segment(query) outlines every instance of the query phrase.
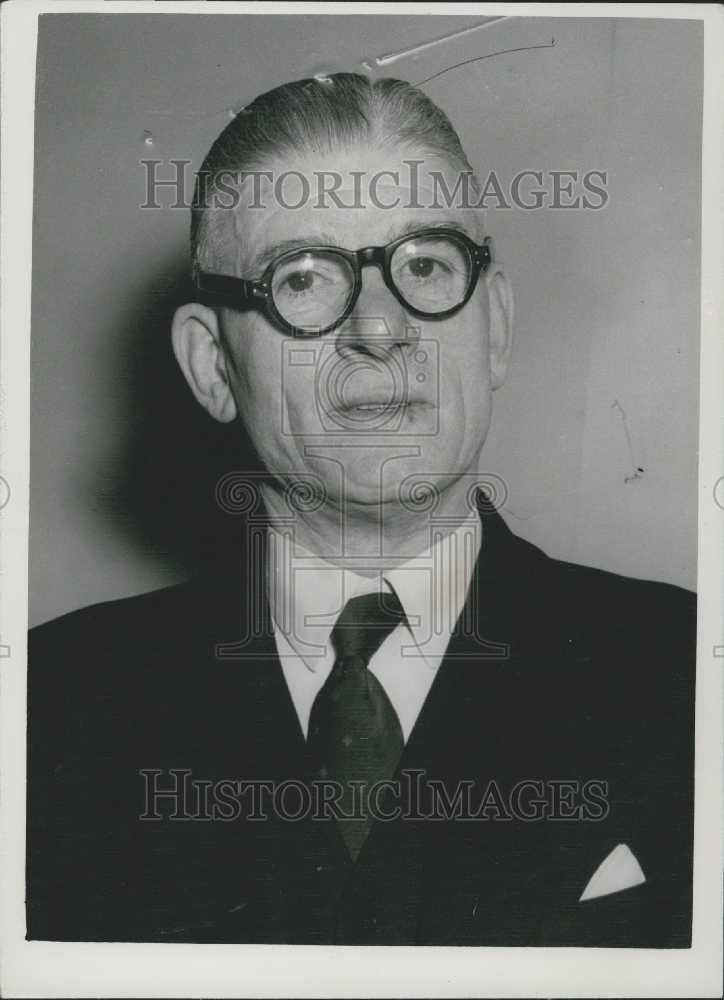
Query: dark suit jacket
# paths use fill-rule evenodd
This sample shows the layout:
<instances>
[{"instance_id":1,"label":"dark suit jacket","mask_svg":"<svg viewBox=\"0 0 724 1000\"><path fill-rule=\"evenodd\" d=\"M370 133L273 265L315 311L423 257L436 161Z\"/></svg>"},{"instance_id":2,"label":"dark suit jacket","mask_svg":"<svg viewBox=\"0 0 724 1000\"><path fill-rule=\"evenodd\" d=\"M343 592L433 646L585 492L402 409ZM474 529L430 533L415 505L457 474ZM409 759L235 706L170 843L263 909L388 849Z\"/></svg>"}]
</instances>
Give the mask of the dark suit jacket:
<instances>
[{"instance_id":1,"label":"dark suit jacket","mask_svg":"<svg viewBox=\"0 0 724 1000\"><path fill-rule=\"evenodd\" d=\"M171 785L170 769L189 769L194 780L306 780L306 745L276 655L268 610L251 553L213 578L85 609L32 630L29 665L28 935L30 939L379 944L540 945L683 947L690 946L693 809L695 598L686 591L556 561L512 534L497 514L483 510L483 544L466 605L399 766L454 787L458 780L474 781L474 803L494 781L504 808L479 821L460 818L377 820L356 865L346 855L335 820L299 819L171 820L172 802L159 802L160 820L138 819L146 808L144 771L155 771L158 787ZM510 790L525 779L543 781L548 802L556 781L605 782L607 807L602 818L564 818L503 818ZM618 843L628 845L646 874L645 884L580 903L578 899L597 867Z\"/></svg>"}]
</instances>

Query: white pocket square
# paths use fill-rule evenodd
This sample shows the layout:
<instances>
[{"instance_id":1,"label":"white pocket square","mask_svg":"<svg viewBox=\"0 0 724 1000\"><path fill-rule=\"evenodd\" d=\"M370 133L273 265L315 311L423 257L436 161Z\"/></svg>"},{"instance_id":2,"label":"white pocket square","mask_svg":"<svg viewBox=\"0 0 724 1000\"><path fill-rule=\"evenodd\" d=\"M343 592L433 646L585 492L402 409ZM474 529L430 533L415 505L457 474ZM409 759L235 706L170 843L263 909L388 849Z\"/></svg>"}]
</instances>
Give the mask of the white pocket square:
<instances>
[{"instance_id":1,"label":"white pocket square","mask_svg":"<svg viewBox=\"0 0 724 1000\"><path fill-rule=\"evenodd\" d=\"M624 844L618 844L601 863L589 881L580 897L579 902L593 899L636 886L646 882L645 876L638 861L628 846Z\"/></svg>"}]
</instances>

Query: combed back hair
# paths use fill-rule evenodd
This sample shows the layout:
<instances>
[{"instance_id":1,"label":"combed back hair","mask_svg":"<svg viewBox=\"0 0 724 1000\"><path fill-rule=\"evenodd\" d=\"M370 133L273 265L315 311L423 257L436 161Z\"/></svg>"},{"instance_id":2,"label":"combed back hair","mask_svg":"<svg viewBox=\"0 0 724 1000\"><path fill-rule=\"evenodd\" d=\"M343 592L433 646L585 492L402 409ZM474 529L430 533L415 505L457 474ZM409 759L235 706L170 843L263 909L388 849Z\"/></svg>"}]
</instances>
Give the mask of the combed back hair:
<instances>
[{"instance_id":1,"label":"combed back hair","mask_svg":"<svg viewBox=\"0 0 724 1000\"><path fill-rule=\"evenodd\" d=\"M390 78L373 80L359 74L337 73L325 77L304 79L284 84L261 95L237 114L217 138L208 153L197 176L191 218L191 251L193 272L220 267L225 246L229 238L228 209L212 207L217 178L244 173L268 168L271 160L288 155L325 154L340 148L347 149L358 143L375 147L409 146L431 155L439 155L469 175L476 186L474 174L457 134L445 113L434 104L427 95L407 82Z\"/></svg>"}]
</instances>

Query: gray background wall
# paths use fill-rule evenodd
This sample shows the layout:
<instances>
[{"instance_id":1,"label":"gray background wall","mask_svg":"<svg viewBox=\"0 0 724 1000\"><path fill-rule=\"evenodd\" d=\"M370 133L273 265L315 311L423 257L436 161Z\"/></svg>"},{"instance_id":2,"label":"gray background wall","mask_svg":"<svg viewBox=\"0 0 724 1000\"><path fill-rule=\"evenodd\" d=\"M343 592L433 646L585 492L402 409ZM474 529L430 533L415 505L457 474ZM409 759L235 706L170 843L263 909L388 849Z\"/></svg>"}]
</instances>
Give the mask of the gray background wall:
<instances>
[{"instance_id":1,"label":"gray background wall","mask_svg":"<svg viewBox=\"0 0 724 1000\"><path fill-rule=\"evenodd\" d=\"M510 492L503 512L513 530L561 558L692 587L696 579L696 536L702 31L694 21L505 19L386 64L384 73L417 82L451 65L489 52L551 43L555 46L501 55L451 71L424 87L456 123L476 170L510 180L519 170L607 170L609 202L601 211L491 210L487 225L510 272L516 295L516 349L509 384L500 391L482 467L504 478ZM82 605L155 588L184 576L200 532L198 513L208 501L204 465L216 448L218 429L193 405L172 364L168 334L170 315L185 293L187 212L138 210L144 198L143 158L191 158L194 170L232 111L275 84L319 71L359 69L363 60L405 49L486 20L478 17L369 16L89 15L43 15L38 42L32 355L30 619L35 624Z\"/></svg>"}]
</instances>

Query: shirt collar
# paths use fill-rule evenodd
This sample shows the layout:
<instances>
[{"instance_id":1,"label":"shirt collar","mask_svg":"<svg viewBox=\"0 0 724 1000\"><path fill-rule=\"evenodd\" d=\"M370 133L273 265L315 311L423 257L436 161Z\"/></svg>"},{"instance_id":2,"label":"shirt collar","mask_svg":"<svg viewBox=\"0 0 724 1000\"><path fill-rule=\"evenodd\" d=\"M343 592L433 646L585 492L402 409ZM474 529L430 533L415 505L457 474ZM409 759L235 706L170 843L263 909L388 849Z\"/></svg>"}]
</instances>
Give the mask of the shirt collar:
<instances>
[{"instance_id":1,"label":"shirt collar","mask_svg":"<svg viewBox=\"0 0 724 1000\"><path fill-rule=\"evenodd\" d=\"M292 529L270 526L268 532L268 593L272 618L294 651L312 672L330 659L329 637L339 614L348 600L355 596L392 589L397 595L407 616L409 630L418 653L431 669L437 669L463 607L480 547L482 528L478 512L473 512L452 531L433 529L430 547L400 565L373 575L362 575L325 560L294 542Z\"/></svg>"}]
</instances>

